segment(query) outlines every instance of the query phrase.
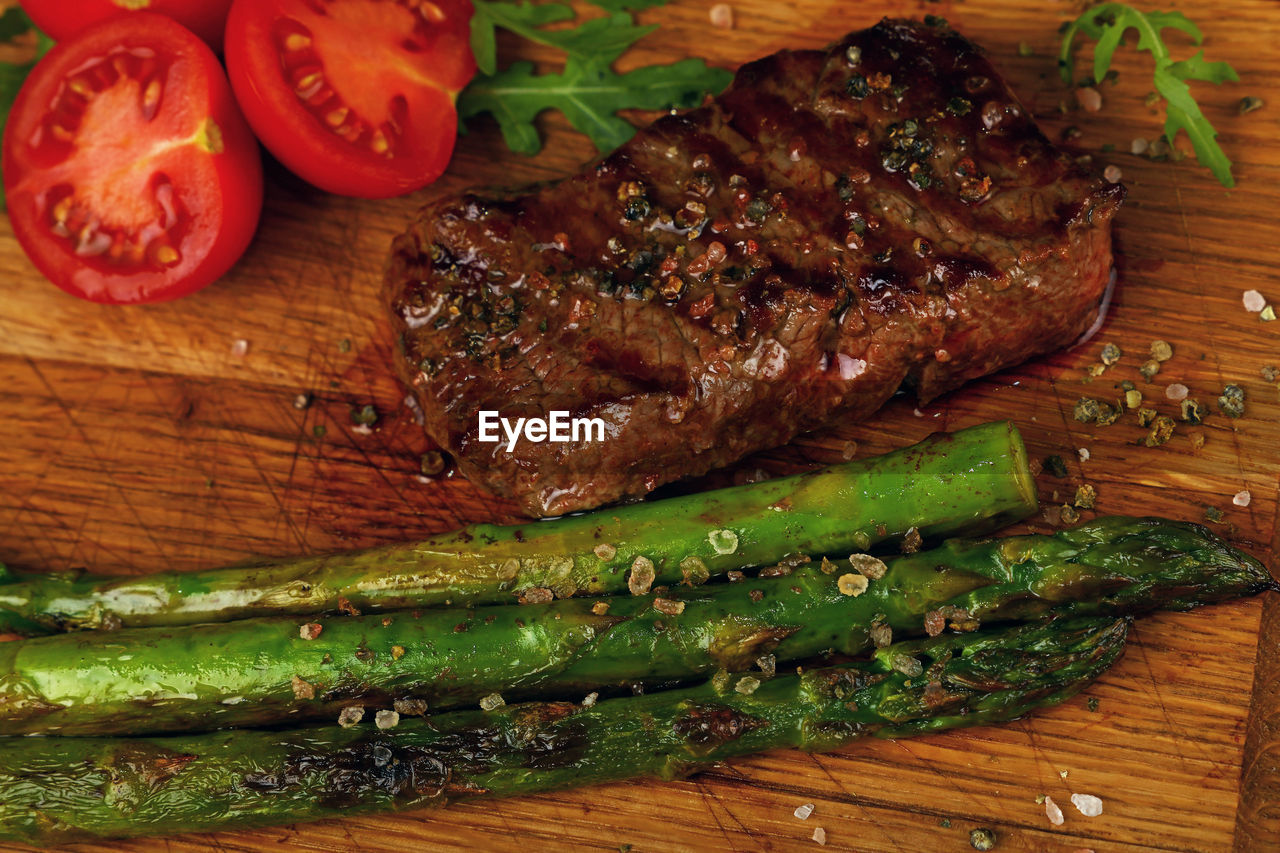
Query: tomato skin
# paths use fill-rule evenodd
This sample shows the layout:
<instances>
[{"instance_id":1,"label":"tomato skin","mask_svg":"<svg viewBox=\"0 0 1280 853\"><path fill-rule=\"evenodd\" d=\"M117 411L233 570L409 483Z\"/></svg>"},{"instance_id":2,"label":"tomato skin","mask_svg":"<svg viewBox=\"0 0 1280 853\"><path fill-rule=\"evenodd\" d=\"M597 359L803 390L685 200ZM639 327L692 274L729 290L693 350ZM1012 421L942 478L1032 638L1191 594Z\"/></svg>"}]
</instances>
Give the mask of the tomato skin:
<instances>
[{"instance_id":1,"label":"tomato skin","mask_svg":"<svg viewBox=\"0 0 1280 853\"><path fill-rule=\"evenodd\" d=\"M33 70L18 95L5 129L2 166L9 216L16 237L35 266L58 287L78 297L104 303L123 304L165 301L191 293L217 280L233 266L251 242L262 209L263 183L260 151L237 106L217 58L201 40L171 19L148 13L136 13L103 21L56 45ZM153 55L165 65L163 94L151 119L119 110L90 121L88 108L71 144L51 151L48 131L54 108L67 97L68 81L96 62L101 65L122 54ZM78 255L72 239L54 232L53 192L67 186L96 198L123 200L116 208L86 204L94 220L125 219L121 228L139 232L138 245L147 236L175 237L177 260L169 264L111 259L101 250L88 257ZM162 177L179 226L170 226L146 218L157 202L146 196ZM103 150L103 139L114 145L103 160L82 153ZM143 187L135 202L118 187ZM136 104L138 85L124 93L134 98Z\"/></svg>"},{"instance_id":2,"label":"tomato skin","mask_svg":"<svg viewBox=\"0 0 1280 853\"><path fill-rule=\"evenodd\" d=\"M37 26L56 41L64 40L89 26L117 15L143 10L171 17L195 33L215 50L221 50L226 18L232 0L146 0L145 6L135 9L120 5L119 0L21 0L21 5Z\"/></svg>"},{"instance_id":3,"label":"tomato skin","mask_svg":"<svg viewBox=\"0 0 1280 853\"><path fill-rule=\"evenodd\" d=\"M426 29L400 30L394 26L408 14L396 0L329 0L322 16L305 0L233 0L226 31L226 64L233 89L251 127L266 148L292 172L318 188L337 194L366 198L382 198L406 194L433 182L447 167L457 135L456 95L476 73L469 43L469 23L472 11L469 0L438 0L428 4L441 19ZM334 98L309 105L298 92L300 76L319 66L323 70L321 88ZM363 120L366 133L358 142L343 138L321 118L350 112L352 123ZM309 58L297 69L288 68L284 33L304 33ZM392 125L378 123L393 112L393 101L404 107L396 114L399 133L387 130L389 154L376 155L368 136ZM416 39L413 51L402 47Z\"/></svg>"}]
</instances>

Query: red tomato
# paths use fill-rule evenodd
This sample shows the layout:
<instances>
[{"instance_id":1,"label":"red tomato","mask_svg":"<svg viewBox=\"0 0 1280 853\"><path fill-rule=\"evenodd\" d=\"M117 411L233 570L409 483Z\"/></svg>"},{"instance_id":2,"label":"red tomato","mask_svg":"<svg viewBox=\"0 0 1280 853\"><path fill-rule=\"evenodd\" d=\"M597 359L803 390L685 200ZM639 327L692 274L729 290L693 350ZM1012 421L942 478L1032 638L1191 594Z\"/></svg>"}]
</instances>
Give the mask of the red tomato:
<instances>
[{"instance_id":1,"label":"red tomato","mask_svg":"<svg viewBox=\"0 0 1280 853\"><path fill-rule=\"evenodd\" d=\"M457 131L455 97L476 72L469 44L470 1L462 0L233 0L226 31L226 64L238 100L259 139L291 171L321 189L344 195L377 198L404 194L436 180L448 164Z\"/></svg>"},{"instance_id":2,"label":"red tomato","mask_svg":"<svg viewBox=\"0 0 1280 853\"><path fill-rule=\"evenodd\" d=\"M16 99L4 134L3 177L12 227L23 248L41 272L66 291L94 301L120 303L161 301L193 292L222 276L247 249L263 205L260 152L234 101L216 57L204 43L171 19L141 12L101 22L60 43L35 67Z\"/></svg>"},{"instance_id":3,"label":"red tomato","mask_svg":"<svg viewBox=\"0 0 1280 853\"><path fill-rule=\"evenodd\" d=\"M191 30L217 50L221 49L224 27L231 0L21 0L21 5L37 26L55 40L63 40L85 28L115 15L131 11L150 11L171 17Z\"/></svg>"}]
</instances>

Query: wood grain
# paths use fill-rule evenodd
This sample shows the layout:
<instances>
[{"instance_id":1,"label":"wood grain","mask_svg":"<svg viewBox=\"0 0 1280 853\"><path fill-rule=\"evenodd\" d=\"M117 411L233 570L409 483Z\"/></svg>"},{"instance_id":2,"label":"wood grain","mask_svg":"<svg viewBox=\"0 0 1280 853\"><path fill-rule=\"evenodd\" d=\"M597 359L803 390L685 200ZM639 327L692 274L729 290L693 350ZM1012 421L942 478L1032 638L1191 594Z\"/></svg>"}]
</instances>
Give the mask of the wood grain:
<instances>
[{"instance_id":1,"label":"wood grain","mask_svg":"<svg viewBox=\"0 0 1280 853\"><path fill-rule=\"evenodd\" d=\"M435 189L381 203L318 194L270 164L267 209L251 252L223 282L177 303L121 310L74 300L40 280L0 220L0 559L19 568L136 572L207 567L255 556L315 552L402 540L474 521L511 519L512 510L460 479L422 479L419 455L430 448L389 369L389 348L376 294L387 244L431 192L562 177L593 156L588 143L549 119L546 149L534 159L509 155L491 125L464 138L448 174ZM1148 62L1128 48L1117 53L1118 82L1104 86L1101 112L1080 112L1055 75L1056 29L1080 4L1014 0L734 3L735 29L709 29L710 0L674 0L639 17L664 27L624 60L625 65L699 55L728 66L786 47L818 47L883 15L941 14L988 49L1050 136L1076 125L1079 152L1120 167L1132 193L1116 224L1121 286L1104 330L1090 343L978 382L925 407L897 399L870 423L826 429L703 480L705 486L838 461L854 441L860 457L997 416L1017 420L1038 462L1055 453L1067 461L1067 478L1038 477L1045 506L1061 506L1086 481L1098 488L1098 512L1148 513L1201 521L1208 506L1226 514L1220 530L1276 568L1280 395L1258 370L1280 361L1280 322L1265 324L1241 308L1241 291L1254 287L1279 303L1280 189L1280 7L1269 0L1202 0L1184 10L1205 29L1208 57L1231 59L1243 82L1195 88L1235 165L1239 187L1227 192L1191 160L1159 164L1127 153L1132 139L1157 137L1163 118L1143 102L1151 86ZM1091 712L1084 699L1007 726L903 741L862 743L831 756L772 753L678 783L636 782L402 816L352 819L263 831L80 847L84 850L455 850L487 849L812 850L812 831L821 825L830 848L867 851L964 850L976 825L997 830L1000 850L1264 850L1280 848L1280 606L1273 597L1144 620L1122 662L1087 693L1099 702ZM1163 389L1176 380L1210 408L1226 382L1247 391L1248 415L1233 421L1216 414L1195 429L1182 424L1167 446L1147 448L1132 415L1107 428L1077 423L1070 410L1081 395L1114 400L1126 378L1162 413L1177 415ZM1149 384L1137 372L1153 339L1171 342L1176 354ZM1071 792L1098 794L1106 812L1090 820L1069 806ZM1088 374L1107 340L1123 348L1122 361L1097 378ZM370 435L353 431L350 411L370 403L381 417ZM1062 828L1048 824L1037 794L1051 794L1067 815ZM1238 117L1234 105L1245 94L1265 99L1263 111ZM808 822L791 815L805 801L816 805ZM1252 493L1247 508L1231 503L1242 488ZM1044 516L1022 528L1049 530Z\"/></svg>"}]
</instances>

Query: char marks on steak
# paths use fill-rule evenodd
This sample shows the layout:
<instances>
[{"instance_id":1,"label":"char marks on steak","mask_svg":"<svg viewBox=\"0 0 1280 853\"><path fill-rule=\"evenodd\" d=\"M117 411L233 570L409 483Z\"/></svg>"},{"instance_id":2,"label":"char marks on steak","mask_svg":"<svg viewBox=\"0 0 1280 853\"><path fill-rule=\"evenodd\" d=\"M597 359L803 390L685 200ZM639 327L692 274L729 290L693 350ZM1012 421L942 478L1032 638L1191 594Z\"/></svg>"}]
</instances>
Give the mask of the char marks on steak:
<instances>
[{"instance_id":1,"label":"char marks on steak","mask_svg":"<svg viewBox=\"0 0 1280 853\"><path fill-rule=\"evenodd\" d=\"M1111 267L1110 223L1125 193L1050 144L978 47L944 25L886 20L823 51L784 51L741 67L728 91L698 110L660 118L615 152L571 178L507 195L467 194L430 203L393 247L386 287L401 348L401 372L420 400L428 433L455 456L461 473L539 515L556 515L644 494L663 482L704 472L833 421L868 417L905 383L926 401L969 380L1071 343L1093 320ZM505 417L546 417L553 409L606 421L604 442L495 444L478 442L478 412L497 409Z\"/></svg>"}]
</instances>

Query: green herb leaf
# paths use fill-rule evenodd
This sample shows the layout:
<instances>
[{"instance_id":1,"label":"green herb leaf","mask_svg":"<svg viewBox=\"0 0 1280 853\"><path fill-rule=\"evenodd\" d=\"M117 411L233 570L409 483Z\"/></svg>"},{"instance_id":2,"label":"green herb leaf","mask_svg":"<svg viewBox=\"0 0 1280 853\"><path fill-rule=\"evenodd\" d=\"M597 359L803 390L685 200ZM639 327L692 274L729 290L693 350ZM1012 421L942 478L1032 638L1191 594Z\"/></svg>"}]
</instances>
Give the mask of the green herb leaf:
<instances>
[{"instance_id":1,"label":"green herb leaf","mask_svg":"<svg viewBox=\"0 0 1280 853\"><path fill-rule=\"evenodd\" d=\"M1191 141L1199 162L1211 170L1223 186L1234 187L1230 161L1216 141L1216 131L1199 108L1186 81L1197 80L1219 84L1240 79L1227 62L1208 62L1201 51L1188 60L1174 62L1162 37L1163 29L1175 29L1188 35L1197 46L1203 39L1201 29L1179 12L1142 12L1124 3L1103 3L1086 11L1064 31L1059 57L1060 72L1065 83L1071 84L1074 74L1073 51L1075 36L1081 34L1096 41L1093 60L1093 79L1102 81L1109 70L1113 56L1129 28L1138 31L1137 49L1151 52L1155 63L1154 80L1156 92L1166 100L1165 138L1172 145L1178 131L1185 131Z\"/></svg>"},{"instance_id":2,"label":"green herb leaf","mask_svg":"<svg viewBox=\"0 0 1280 853\"><path fill-rule=\"evenodd\" d=\"M480 74L463 92L458 101L459 122L486 112L496 117L508 147L519 153L535 154L543 144L533 121L543 111L553 109L563 112L575 128L589 136L602 152L608 152L630 139L636 128L615 114L621 110L697 106L706 91L718 93L733 79L730 72L709 67L702 60L690 59L667 65L646 66L622 74L610 67L628 48L658 27L636 25L626 9L648 8L664 4L668 0L592 0L611 14L581 22L575 26L545 29L546 25L564 22L575 17L571 7L555 3L534 6L528 2L504 2L500 0L473 0L472 47ZM567 55L563 72L536 74L530 62L517 62L502 71L497 70L496 31L499 27L539 44L559 49Z\"/></svg>"},{"instance_id":3,"label":"green herb leaf","mask_svg":"<svg viewBox=\"0 0 1280 853\"><path fill-rule=\"evenodd\" d=\"M546 109L562 110L574 127L588 136L602 153L610 151L629 140L635 133L635 127L614 114L621 109L660 109L672 106L697 106L706 90L720 91L733 76L722 69L709 68L701 59L688 59L669 65L646 66L623 74L594 62L570 59L563 73L535 74L531 63L521 62L491 77L473 82L460 97L457 109L462 120L488 111L497 119L507 145L517 153L536 154L541 148L541 139L532 121Z\"/></svg>"},{"instance_id":4,"label":"green herb leaf","mask_svg":"<svg viewBox=\"0 0 1280 853\"><path fill-rule=\"evenodd\" d=\"M0 43L10 43L32 31L36 32L36 51L34 60L23 63L0 62L0 137L2 137L5 124L21 86L38 60L53 46L53 41L36 28L28 16L17 5L6 9L0 16ZM4 207L3 189L0 187L0 210Z\"/></svg>"},{"instance_id":5,"label":"green herb leaf","mask_svg":"<svg viewBox=\"0 0 1280 853\"><path fill-rule=\"evenodd\" d=\"M21 7L16 5L8 8L0 15L0 42L10 42L30 31L33 25L30 19L24 12Z\"/></svg>"},{"instance_id":6,"label":"green herb leaf","mask_svg":"<svg viewBox=\"0 0 1280 853\"><path fill-rule=\"evenodd\" d=\"M539 43L548 44L544 37L552 34L540 32L539 28L545 25L574 18L574 11L568 6L555 3L535 5L526 1L517 3L473 0L474 13L471 22L471 46L480 74L491 75L496 72L496 28L500 27Z\"/></svg>"},{"instance_id":7,"label":"green herb leaf","mask_svg":"<svg viewBox=\"0 0 1280 853\"><path fill-rule=\"evenodd\" d=\"M629 10L636 11L666 5L670 0L589 0L594 5L611 12L625 11Z\"/></svg>"}]
</instances>

